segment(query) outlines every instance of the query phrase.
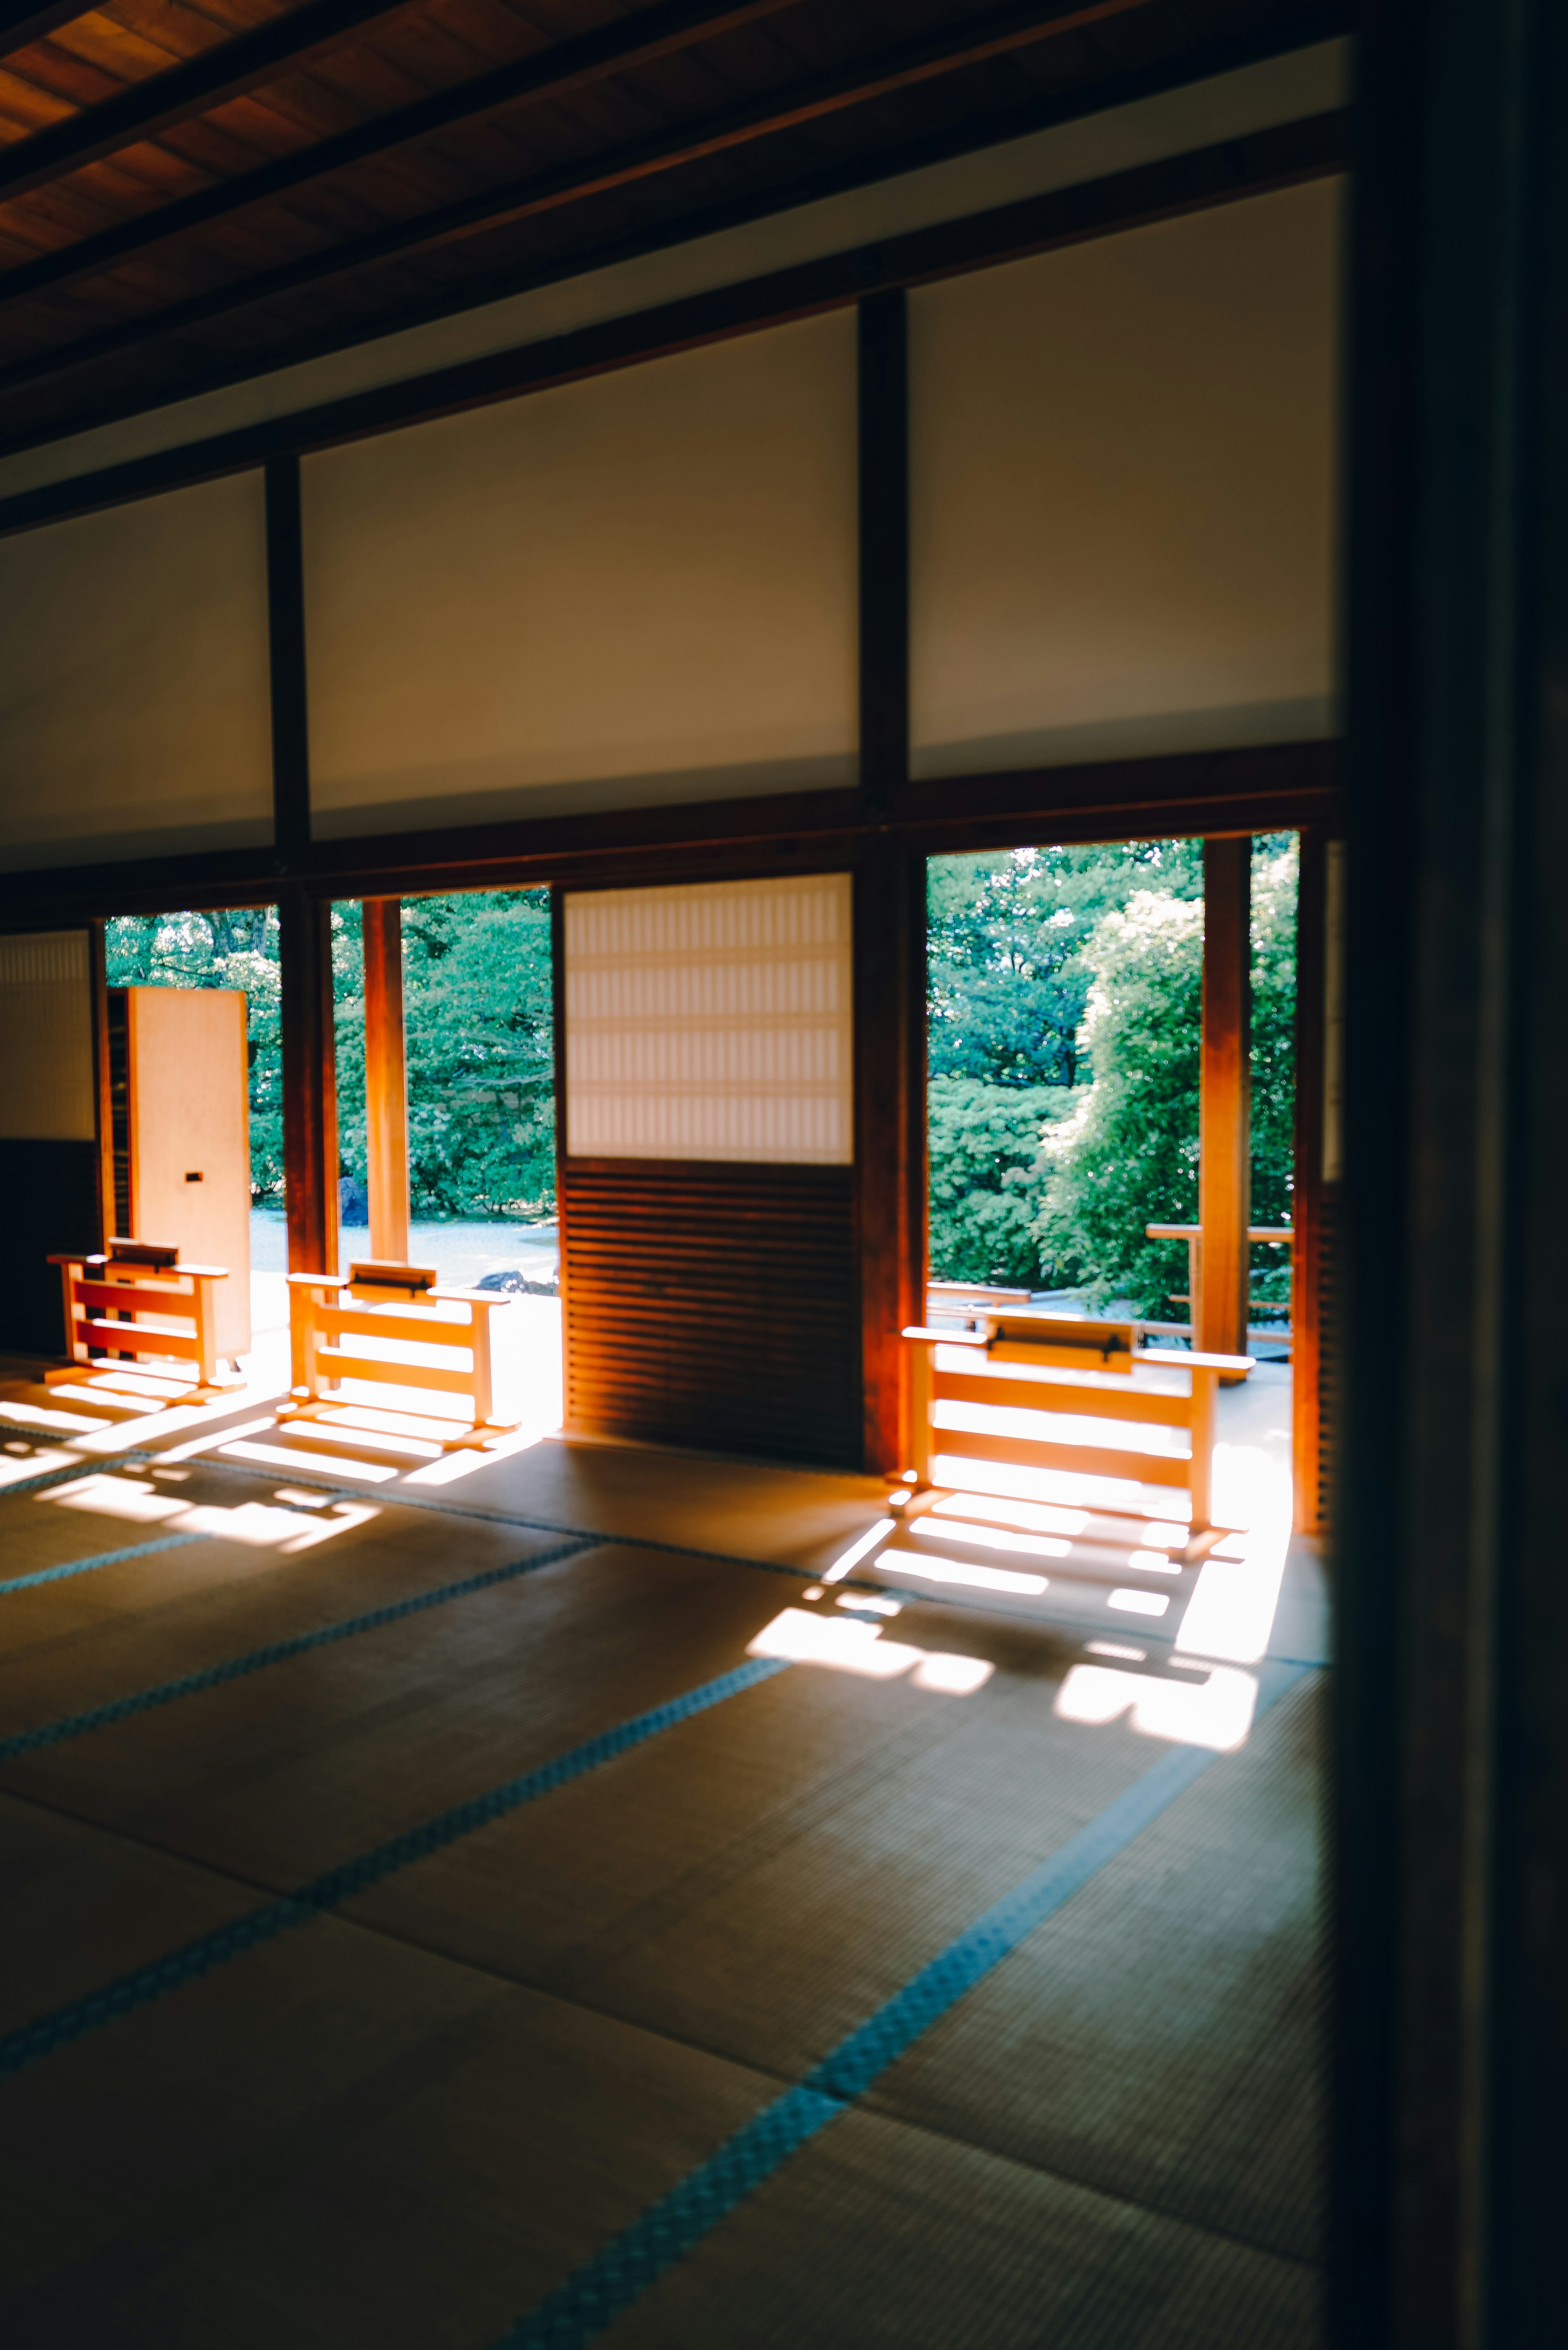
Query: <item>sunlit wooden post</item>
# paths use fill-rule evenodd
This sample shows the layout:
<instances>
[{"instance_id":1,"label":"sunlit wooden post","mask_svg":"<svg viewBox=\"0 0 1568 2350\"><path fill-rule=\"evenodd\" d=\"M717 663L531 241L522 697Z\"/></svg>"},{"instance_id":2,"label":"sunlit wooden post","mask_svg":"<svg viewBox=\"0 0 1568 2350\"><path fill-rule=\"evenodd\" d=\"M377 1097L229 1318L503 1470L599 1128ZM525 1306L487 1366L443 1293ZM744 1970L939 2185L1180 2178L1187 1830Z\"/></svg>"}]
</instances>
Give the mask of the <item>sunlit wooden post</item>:
<instances>
[{"instance_id":1,"label":"sunlit wooden post","mask_svg":"<svg viewBox=\"0 0 1568 2350\"><path fill-rule=\"evenodd\" d=\"M369 1206L371 1255L379 1262L402 1263L408 1260L410 1242L408 1133L400 900L366 899L362 908Z\"/></svg>"},{"instance_id":2,"label":"sunlit wooden post","mask_svg":"<svg viewBox=\"0 0 1568 2350\"><path fill-rule=\"evenodd\" d=\"M1204 844L1205 910L1202 995L1199 1210L1202 1235L1193 1315L1199 1352L1244 1355L1248 1316L1251 1136L1250 969L1251 837L1207 839Z\"/></svg>"},{"instance_id":3,"label":"sunlit wooden post","mask_svg":"<svg viewBox=\"0 0 1568 2350\"><path fill-rule=\"evenodd\" d=\"M330 902L310 897L301 889L289 887L279 893L281 1013L286 1205L290 1271L320 1274L336 1270L338 1230L337 1196L338 1165L330 916Z\"/></svg>"}]
</instances>

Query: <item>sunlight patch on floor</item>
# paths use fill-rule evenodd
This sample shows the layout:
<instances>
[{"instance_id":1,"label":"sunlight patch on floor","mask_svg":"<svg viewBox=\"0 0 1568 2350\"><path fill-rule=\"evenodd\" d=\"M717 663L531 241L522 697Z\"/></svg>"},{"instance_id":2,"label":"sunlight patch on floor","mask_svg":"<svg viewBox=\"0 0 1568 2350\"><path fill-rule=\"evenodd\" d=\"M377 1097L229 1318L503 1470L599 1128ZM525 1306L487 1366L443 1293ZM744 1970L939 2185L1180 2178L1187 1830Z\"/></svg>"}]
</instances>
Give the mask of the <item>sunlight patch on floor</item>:
<instances>
[{"instance_id":1,"label":"sunlight patch on floor","mask_svg":"<svg viewBox=\"0 0 1568 2350\"><path fill-rule=\"evenodd\" d=\"M991 1678L995 1667L983 1659L950 1653L929 1651L912 1644L884 1640L882 1624L847 1616L824 1617L787 1607L748 1643L748 1654L822 1666L875 1679L891 1679L909 1672L914 1686L947 1694L964 1695L978 1690Z\"/></svg>"}]
</instances>

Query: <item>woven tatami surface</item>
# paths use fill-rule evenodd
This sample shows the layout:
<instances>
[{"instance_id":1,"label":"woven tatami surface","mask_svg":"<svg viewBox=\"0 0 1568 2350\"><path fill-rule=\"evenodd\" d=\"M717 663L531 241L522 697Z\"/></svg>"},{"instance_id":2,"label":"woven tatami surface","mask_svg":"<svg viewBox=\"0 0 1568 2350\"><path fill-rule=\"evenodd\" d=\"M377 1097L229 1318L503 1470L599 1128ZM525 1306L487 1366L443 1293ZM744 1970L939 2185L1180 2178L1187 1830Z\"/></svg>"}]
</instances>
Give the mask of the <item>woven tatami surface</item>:
<instances>
[{"instance_id":1,"label":"woven tatami surface","mask_svg":"<svg viewBox=\"0 0 1568 2350\"><path fill-rule=\"evenodd\" d=\"M866 1482L556 1448L522 1499L500 1463L445 1495L389 1487L337 1500L205 1456L162 1478L154 1457L0 1497L0 1580L41 1573L180 1534L190 1540L0 1596L0 2034L61 2011L64 2036L0 2078L7 2343L484 2350L1171 1752L1128 1725L1064 1720L1055 1703L1083 1649L1060 1630L909 1605L885 1637L992 1669L968 1694L815 1663L729 1681L784 1608L838 1617L804 1578L867 1520ZM1309 1675L884 2072L867 2095L784 2162L608 2324L610 2345L1018 2345L1306 2350L1316 2342L1315 1678ZM155 1985L108 2020L72 2003L566 1754L573 1773L258 1939ZM14 1471L47 1476L62 1457L42 1442ZM130 1696L138 1706L94 1727L75 1718Z\"/></svg>"}]
</instances>

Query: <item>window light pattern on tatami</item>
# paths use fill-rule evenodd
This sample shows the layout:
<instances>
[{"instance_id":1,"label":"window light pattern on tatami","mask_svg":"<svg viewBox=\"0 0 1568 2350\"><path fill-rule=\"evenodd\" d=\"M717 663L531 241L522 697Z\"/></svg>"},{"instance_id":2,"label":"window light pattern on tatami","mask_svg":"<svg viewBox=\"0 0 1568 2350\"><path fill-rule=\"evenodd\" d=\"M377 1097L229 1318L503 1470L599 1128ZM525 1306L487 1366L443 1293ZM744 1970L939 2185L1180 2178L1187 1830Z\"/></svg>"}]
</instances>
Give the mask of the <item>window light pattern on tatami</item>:
<instances>
[{"instance_id":1,"label":"window light pattern on tatami","mask_svg":"<svg viewBox=\"0 0 1568 2350\"><path fill-rule=\"evenodd\" d=\"M567 1149L573 1157L847 1164L852 1160L851 879L832 874L673 888L567 894L565 906L565 956Z\"/></svg>"}]
</instances>

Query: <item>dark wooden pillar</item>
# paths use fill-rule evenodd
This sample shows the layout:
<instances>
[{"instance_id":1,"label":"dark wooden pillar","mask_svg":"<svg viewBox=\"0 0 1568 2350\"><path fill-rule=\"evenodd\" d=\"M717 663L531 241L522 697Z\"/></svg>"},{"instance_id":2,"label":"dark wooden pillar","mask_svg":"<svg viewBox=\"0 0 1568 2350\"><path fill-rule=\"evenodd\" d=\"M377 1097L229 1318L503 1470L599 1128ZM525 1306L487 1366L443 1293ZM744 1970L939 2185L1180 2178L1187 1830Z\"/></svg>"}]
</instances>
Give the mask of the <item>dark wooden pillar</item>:
<instances>
[{"instance_id":1,"label":"dark wooden pillar","mask_svg":"<svg viewBox=\"0 0 1568 2350\"><path fill-rule=\"evenodd\" d=\"M99 1165L99 1191L100 1216L99 1248L111 1237L132 1237L117 1232L113 1106L110 1060L105 920L98 917L88 924L93 1048L93 1064Z\"/></svg>"},{"instance_id":2,"label":"dark wooden pillar","mask_svg":"<svg viewBox=\"0 0 1568 2350\"><path fill-rule=\"evenodd\" d=\"M856 877L855 931L857 1256L860 1271L865 1465L872 1472L898 1474L908 1465L908 1351L898 1336L903 1326L923 1318L924 1225L923 1023L918 1018L924 959L924 860L896 841L879 838L867 845Z\"/></svg>"},{"instance_id":3,"label":"dark wooden pillar","mask_svg":"<svg viewBox=\"0 0 1568 2350\"><path fill-rule=\"evenodd\" d=\"M1561 1357L1568 1300L1561 1209L1568 1141L1568 16L1558 0L1372 0L1358 39L1351 457L1345 1207L1348 1311L1344 1452L1336 1495L1335 2114L1333 2336L1337 2350L1546 2350L1563 2337L1561 2238L1568 2152L1568 1607L1563 1552L1568 1396Z\"/></svg>"},{"instance_id":4,"label":"dark wooden pillar","mask_svg":"<svg viewBox=\"0 0 1568 2350\"><path fill-rule=\"evenodd\" d=\"M856 873L855 909L857 1229L859 1274L865 1467L895 1475L908 1464L907 1361L899 1330L921 1316L925 1242L923 1034L924 948L924 859L886 833L867 841ZM909 741L909 458L906 297L901 290L869 296L858 311L859 746L861 795L867 816L881 819L908 777Z\"/></svg>"},{"instance_id":5,"label":"dark wooden pillar","mask_svg":"<svg viewBox=\"0 0 1568 2350\"><path fill-rule=\"evenodd\" d=\"M1248 1315L1251 1150L1250 976L1251 837L1209 839L1204 842L1205 916L1203 947L1199 1217L1202 1229L1196 1321L1199 1348L1206 1352L1244 1353Z\"/></svg>"},{"instance_id":6,"label":"dark wooden pillar","mask_svg":"<svg viewBox=\"0 0 1568 2350\"><path fill-rule=\"evenodd\" d=\"M868 296L858 307L858 502L860 785L868 811L880 816L908 775L909 733L908 397L906 296L901 289Z\"/></svg>"},{"instance_id":7,"label":"dark wooden pillar","mask_svg":"<svg viewBox=\"0 0 1568 2350\"><path fill-rule=\"evenodd\" d=\"M290 1272L323 1273L337 1270L337 1149L330 905L296 887L283 890L279 897L285 1184Z\"/></svg>"},{"instance_id":8,"label":"dark wooden pillar","mask_svg":"<svg viewBox=\"0 0 1568 2350\"><path fill-rule=\"evenodd\" d=\"M1321 828L1311 827L1302 833L1296 933L1295 1078L1292 1274L1293 1468L1296 1528L1314 1536L1324 1531L1321 1470L1324 1453L1320 1406L1323 1247L1323 1200L1325 837Z\"/></svg>"},{"instance_id":9,"label":"dark wooden pillar","mask_svg":"<svg viewBox=\"0 0 1568 2350\"><path fill-rule=\"evenodd\" d=\"M379 1261L397 1263L408 1259L410 1215L407 1103L400 899L366 899L362 905L368 1180L371 1254Z\"/></svg>"},{"instance_id":10,"label":"dark wooden pillar","mask_svg":"<svg viewBox=\"0 0 1568 2350\"><path fill-rule=\"evenodd\" d=\"M281 870L297 863L310 841L310 816L306 626L299 460L292 455L268 461L265 473L275 841Z\"/></svg>"}]
</instances>

